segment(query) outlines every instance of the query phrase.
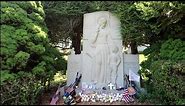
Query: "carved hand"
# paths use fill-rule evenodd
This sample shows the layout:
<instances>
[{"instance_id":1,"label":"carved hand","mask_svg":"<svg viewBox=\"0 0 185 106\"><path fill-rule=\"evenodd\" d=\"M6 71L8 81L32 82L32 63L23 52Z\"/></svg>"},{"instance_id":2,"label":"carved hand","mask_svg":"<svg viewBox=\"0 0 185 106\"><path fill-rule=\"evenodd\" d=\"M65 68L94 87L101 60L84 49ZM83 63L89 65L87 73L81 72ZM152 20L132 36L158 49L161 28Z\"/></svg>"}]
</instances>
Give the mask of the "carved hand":
<instances>
[{"instance_id":1,"label":"carved hand","mask_svg":"<svg viewBox=\"0 0 185 106\"><path fill-rule=\"evenodd\" d=\"M101 25L100 25L97 30L97 34L98 32L99 34L100 30Z\"/></svg>"},{"instance_id":2,"label":"carved hand","mask_svg":"<svg viewBox=\"0 0 185 106\"><path fill-rule=\"evenodd\" d=\"M95 48L96 47L95 44L91 44L91 47Z\"/></svg>"}]
</instances>

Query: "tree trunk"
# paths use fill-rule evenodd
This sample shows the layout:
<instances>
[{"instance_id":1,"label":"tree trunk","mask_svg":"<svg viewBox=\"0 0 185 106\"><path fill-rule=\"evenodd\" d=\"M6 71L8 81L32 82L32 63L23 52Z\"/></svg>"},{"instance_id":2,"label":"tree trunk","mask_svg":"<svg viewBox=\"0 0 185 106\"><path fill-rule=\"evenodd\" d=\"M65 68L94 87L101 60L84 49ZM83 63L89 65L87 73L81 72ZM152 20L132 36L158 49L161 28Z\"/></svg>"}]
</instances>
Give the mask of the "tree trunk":
<instances>
[{"instance_id":1,"label":"tree trunk","mask_svg":"<svg viewBox=\"0 0 185 106\"><path fill-rule=\"evenodd\" d=\"M81 37L83 29L83 17L79 17L81 18L81 20L78 25L79 26L77 26L73 29L75 33L74 39L73 42L74 40L73 44L75 45L73 45L75 53L76 54L81 54Z\"/></svg>"},{"instance_id":2,"label":"tree trunk","mask_svg":"<svg viewBox=\"0 0 185 106\"><path fill-rule=\"evenodd\" d=\"M131 41L130 45L131 47L131 54L138 54L138 52L137 45L135 41Z\"/></svg>"},{"instance_id":3,"label":"tree trunk","mask_svg":"<svg viewBox=\"0 0 185 106\"><path fill-rule=\"evenodd\" d=\"M81 33L77 33L76 38L76 43L75 54L81 54L81 46L80 48L81 44Z\"/></svg>"}]
</instances>

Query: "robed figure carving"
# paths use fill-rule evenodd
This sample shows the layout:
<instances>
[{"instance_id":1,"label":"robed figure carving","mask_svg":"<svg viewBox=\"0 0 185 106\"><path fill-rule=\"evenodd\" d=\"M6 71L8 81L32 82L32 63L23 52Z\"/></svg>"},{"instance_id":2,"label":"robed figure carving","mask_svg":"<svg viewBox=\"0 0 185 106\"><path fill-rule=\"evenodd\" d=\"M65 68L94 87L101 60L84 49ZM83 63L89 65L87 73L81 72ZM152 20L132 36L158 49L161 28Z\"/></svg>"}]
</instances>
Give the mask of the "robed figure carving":
<instances>
[{"instance_id":1,"label":"robed figure carving","mask_svg":"<svg viewBox=\"0 0 185 106\"><path fill-rule=\"evenodd\" d=\"M123 86L123 60L121 50L122 52L122 39L120 35L120 23L119 19L109 12L107 11L99 11L97 12L84 14L83 38L83 54L82 71L84 75L83 74L82 82L91 83L97 83L98 88L103 86L107 86L110 82L115 83L119 86ZM116 50L113 50L114 47L116 47ZM115 75L110 75L112 74L117 74ZM116 56L119 55L118 57ZM117 63L114 62L116 61Z\"/></svg>"},{"instance_id":2,"label":"robed figure carving","mask_svg":"<svg viewBox=\"0 0 185 106\"><path fill-rule=\"evenodd\" d=\"M100 17L97 21L97 25L98 23L95 34L93 37L91 42L90 42L91 47L95 48L95 51L92 53L88 53L88 54L92 59L93 64L92 68L93 74L92 72L92 82L93 81L100 83L108 83L110 80L111 79L107 77L111 76L106 74L110 74L108 70L109 70L108 67L108 60L109 52L108 39L110 39L110 37L107 28L108 30L107 25L107 19L104 17ZM93 78L95 78L97 79L93 79Z\"/></svg>"}]
</instances>

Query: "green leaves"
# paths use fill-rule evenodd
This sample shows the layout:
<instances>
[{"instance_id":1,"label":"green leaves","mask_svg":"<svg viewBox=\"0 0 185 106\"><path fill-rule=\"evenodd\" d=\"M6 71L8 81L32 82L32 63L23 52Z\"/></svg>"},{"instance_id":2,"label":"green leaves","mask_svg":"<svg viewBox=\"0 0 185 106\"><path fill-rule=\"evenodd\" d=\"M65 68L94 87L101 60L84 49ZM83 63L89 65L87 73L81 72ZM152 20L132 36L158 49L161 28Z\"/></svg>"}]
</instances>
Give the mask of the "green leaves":
<instances>
[{"instance_id":1,"label":"green leaves","mask_svg":"<svg viewBox=\"0 0 185 106\"><path fill-rule=\"evenodd\" d=\"M1 91L2 89L1 95L3 95L1 104L8 104L6 105L13 104L22 105L29 104L36 104L38 93L41 87L41 85L45 85L46 81L51 81L54 75L57 71L62 71L61 68L54 66L55 62L54 58L61 55L59 51L58 51L50 45L49 40L47 34L47 28L44 21L45 16L43 8L41 2L29 1L31 2L21 1L18 2L14 1L8 2L1 2L1 20L0 24L1 32L1 42L0 46L1 52L0 54L1 58ZM51 50L55 52L47 52ZM67 68L63 68L64 71ZM42 56L45 55L44 59ZM64 58L59 58L62 59Z\"/></svg>"},{"instance_id":2,"label":"green leaves","mask_svg":"<svg viewBox=\"0 0 185 106\"><path fill-rule=\"evenodd\" d=\"M2 70L0 71L1 77L1 81L0 79L1 83L0 81L1 87L3 85L5 81L14 79L15 78L15 74L9 74L9 71L7 70Z\"/></svg>"},{"instance_id":3,"label":"green leaves","mask_svg":"<svg viewBox=\"0 0 185 106\"><path fill-rule=\"evenodd\" d=\"M1 90L2 92L0 93L4 96L1 96L1 105L4 104L9 105L7 104L16 105L23 105L27 104L28 105L32 105L37 104L35 100L39 99L36 97L39 93L42 87L35 79L35 78L32 74L21 71L15 75L13 74L5 73L9 71L6 71L2 72L1 70L1 75L4 75L1 77L1 81L1 82L3 81L5 82L1 83ZM3 80L2 79L5 79L5 76L7 80ZM9 78L13 75L13 77Z\"/></svg>"},{"instance_id":4,"label":"green leaves","mask_svg":"<svg viewBox=\"0 0 185 106\"><path fill-rule=\"evenodd\" d=\"M185 7L183 2L175 1L171 2L167 1L146 1L130 2L124 1L126 2L110 1L91 1L93 2L81 1L76 2L70 1L63 1L59 2L43 2L46 12L51 19L46 19L48 26L53 26L48 28L52 31L51 35L55 37L50 37L53 41L58 43L60 41L58 41L53 38L58 38L65 39L66 37L65 33L61 33L64 31L62 30L67 30L71 28L66 27L62 28L58 28L63 24L68 22L63 19L60 17L73 16L81 16L81 18L83 14L98 11L109 11L116 15L120 18L121 24L122 37L124 42L124 44L128 45L133 40L137 41L137 45L150 44L162 39L166 39L172 36L172 37L183 38L184 33L182 28L185 27L184 24L185 25L183 20ZM54 24L50 23L52 19L56 18L58 18L55 20L60 20L62 21L60 25L58 25L59 21ZM61 31L59 31L55 30L57 29ZM71 32L73 31L72 29ZM74 35L69 35L72 36Z\"/></svg>"},{"instance_id":5,"label":"green leaves","mask_svg":"<svg viewBox=\"0 0 185 106\"><path fill-rule=\"evenodd\" d=\"M183 104L185 103L183 98L185 86L184 80L185 76L184 70L185 64L184 59L185 61L185 46L184 41L183 41L179 39L170 39L159 43L154 45L154 44L149 48L148 48L144 51L145 55L149 55L147 60L142 63L141 66L142 66L141 73L144 74L148 75L149 80L145 82L147 90L153 95L154 95L153 100L156 96L161 103L166 104ZM150 70L150 75L147 74L149 73L145 70Z\"/></svg>"},{"instance_id":6,"label":"green leaves","mask_svg":"<svg viewBox=\"0 0 185 106\"><path fill-rule=\"evenodd\" d=\"M185 42L180 40L181 39L172 40L174 39L170 39L168 40L164 43L162 45L160 50L161 54L160 52L160 57L164 59L169 59L173 61L185 60Z\"/></svg>"},{"instance_id":7,"label":"green leaves","mask_svg":"<svg viewBox=\"0 0 185 106\"><path fill-rule=\"evenodd\" d=\"M18 45L17 44L16 37L14 33L15 32L15 28L11 26L7 25L1 25L1 56L2 56L6 59L10 56L14 56L16 52L16 49Z\"/></svg>"},{"instance_id":8,"label":"green leaves","mask_svg":"<svg viewBox=\"0 0 185 106\"><path fill-rule=\"evenodd\" d=\"M34 72L32 73L40 77L41 75L42 77L44 73L45 75L46 68L45 67L46 63L43 61L40 63L35 67L34 67L32 71Z\"/></svg>"},{"instance_id":9,"label":"green leaves","mask_svg":"<svg viewBox=\"0 0 185 106\"><path fill-rule=\"evenodd\" d=\"M43 24L44 23L44 19L40 14L33 12L30 14L29 13L29 17L34 21L39 23L37 24Z\"/></svg>"},{"instance_id":10,"label":"green leaves","mask_svg":"<svg viewBox=\"0 0 185 106\"><path fill-rule=\"evenodd\" d=\"M9 7L7 7L1 8L2 15L1 18L2 18L1 21L2 24L7 24L15 26L18 26L25 21L23 20L26 19L26 11L25 11L17 6L18 5L14 4L9 5L8 3L3 3ZM13 7L11 7L11 5L16 5ZM15 7L17 8L14 8Z\"/></svg>"},{"instance_id":11,"label":"green leaves","mask_svg":"<svg viewBox=\"0 0 185 106\"><path fill-rule=\"evenodd\" d=\"M30 54L22 51L19 51L15 56L14 60L16 61L16 64L19 64L19 67L25 67L28 60L30 56Z\"/></svg>"},{"instance_id":12,"label":"green leaves","mask_svg":"<svg viewBox=\"0 0 185 106\"><path fill-rule=\"evenodd\" d=\"M35 43L29 42L28 41L28 46L27 47L31 53L35 53L39 55L44 53L45 51L45 47L42 47L44 46L39 44L37 45L33 44Z\"/></svg>"},{"instance_id":13,"label":"green leaves","mask_svg":"<svg viewBox=\"0 0 185 106\"><path fill-rule=\"evenodd\" d=\"M157 11L156 10L160 8L156 8L152 6L158 5L161 3L159 2L141 2L139 3L134 3L135 7L136 5L136 10L140 11L142 16L141 15L142 19L145 19L143 20L148 21L150 18L159 16L160 13Z\"/></svg>"}]
</instances>

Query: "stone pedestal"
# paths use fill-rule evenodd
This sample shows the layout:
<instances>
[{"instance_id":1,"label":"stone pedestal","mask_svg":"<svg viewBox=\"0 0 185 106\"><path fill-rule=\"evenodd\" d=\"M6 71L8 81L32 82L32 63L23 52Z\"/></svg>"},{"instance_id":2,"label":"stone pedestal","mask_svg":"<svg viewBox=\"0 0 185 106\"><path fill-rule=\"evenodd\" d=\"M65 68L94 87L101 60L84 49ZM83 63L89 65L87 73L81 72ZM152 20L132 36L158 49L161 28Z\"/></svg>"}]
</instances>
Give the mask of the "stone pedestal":
<instances>
[{"instance_id":1,"label":"stone pedestal","mask_svg":"<svg viewBox=\"0 0 185 106\"><path fill-rule=\"evenodd\" d=\"M67 70L66 75L67 73L67 85L68 85L72 84L75 80L77 72L79 72L79 75L81 73L81 69L82 65L81 67L82 63L82 55L81 54L77 55L75 55L73 49L72 49L71 53L68 58Z\"/></svg>"},{"instance_id":2,"label":"stone pedestal","mask_svg":"<svg viewBox=\"0 0 185 106\"><path fill-rule=\"evenodd\" d=\"M123 54L124 59L123 57L124 62L123 65L125 74L129 75L129 70L133 70L131 71L133 72L137 75L139 76L138 72L140 67L139 62L139 56L137 53L136 55L132 54ZM140 82L136 82L137 87L141 88L140 87Z\"/></svg>"}]
</instances>

